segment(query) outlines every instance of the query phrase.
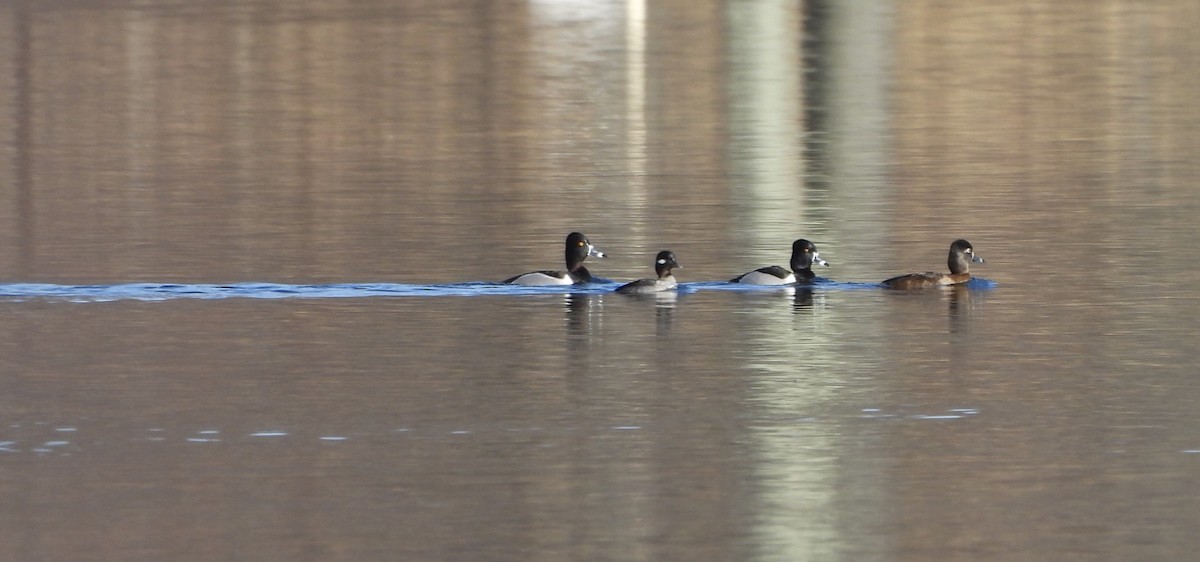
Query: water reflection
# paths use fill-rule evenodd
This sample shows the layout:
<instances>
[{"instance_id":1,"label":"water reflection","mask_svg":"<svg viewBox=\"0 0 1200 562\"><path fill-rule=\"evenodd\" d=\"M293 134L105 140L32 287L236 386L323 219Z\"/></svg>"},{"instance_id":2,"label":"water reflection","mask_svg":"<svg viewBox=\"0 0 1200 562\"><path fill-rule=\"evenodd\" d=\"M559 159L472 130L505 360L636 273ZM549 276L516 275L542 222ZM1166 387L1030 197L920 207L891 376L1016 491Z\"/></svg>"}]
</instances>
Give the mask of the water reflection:
<instances>
[{"instance_id":1,"label":"water reflection","mask_svg":"<svg viewBox=\"0 0 1200 562\"><path fill-rule=\"evenodd\" d=\"M603 303L605 295L597 294L567 293L563 295L563 307L566 318L567 333L575 337L569 338L569 341L577 341L585 345L589 341L589 337L603 329Z\"/></svg>"},{"instance_id":2,"label":"water reflection","mask_svg":"<svg viewBox=\"0 0 1200 562\"><path fill-rule=\"evenodd\" d=\"M955 285L947 289L950 327L951 334L965 334L969 332L973 323L981 320L982 308L985 297L986 291L972 290L965 285Z\"/></svg>"},{"instance_id":3,"label":"water reflection","mask_svg":"<svg viewBox=\"0 0 1200 562\"><path fill-rule=\"evenodd\" d=\"M669 332L672 326L676 305L680 298L677 291L664 291L655 293L622 295L619 297L654 307L656 335L661 336Z\"/></svg>"},{"instance_id":4,"label":"water reflection","mask_svg":"<svg viewBox=\"0 0 1200 562\"><path fill-rule=\"evenodd\" d=\"M811 287L797 287L790 290L793 297L793 309L797 312L811 312L814 302L813 295L813 291Z\"/></svg>"},{"instance_id":5,"label":"water reflection","mask_svg":"<svg viewBox=\"0 0 1200 562\"><path fill-rule=\"evenodd\" d=\"M768 259L767 250L780 246L780 232L820 238L824 231L813 229L812 210L803 181L805 161L798 143L803 136L802 99L794 94L803 90L803 66L794 64L800 57L800 13L784 2L735 2L726 5L729 28L729 54L731 65L729 110L731 133L729 156L735 181L730 192L730 203L737 213L735 220L759 227L738 230L738 247L746 249L748 258Z\"/></svg>"}]
</instances>

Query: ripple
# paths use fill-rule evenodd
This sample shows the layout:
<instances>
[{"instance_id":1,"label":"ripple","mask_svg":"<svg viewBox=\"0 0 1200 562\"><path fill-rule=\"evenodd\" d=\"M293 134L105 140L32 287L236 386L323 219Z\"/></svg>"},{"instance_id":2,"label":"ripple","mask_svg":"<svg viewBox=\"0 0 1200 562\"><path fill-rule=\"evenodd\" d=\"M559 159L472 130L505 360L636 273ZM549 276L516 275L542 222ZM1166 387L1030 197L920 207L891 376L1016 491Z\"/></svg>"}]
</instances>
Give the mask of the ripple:
<instances>
[{"instance_id":1,"label":"ripple","mask_svg":"<svg viewBox=\"0 0 1200 562\"><path fill-rule=\"evenodd\" d=\"M249 282L245 283L221 284L138 283L107 285L69 285L26 283L0 284L0 298L13 300L46 299L74 302L105 302L125 300L158 301L177 299L296 299L391 297L421 297L570 294L604 294L612 292L621 282L599 278L594 284L567 286L527 287L488 282L472 282L424 285L395 283L368 283L305 285ZM774 292L794 290L796 286L758 286L715 281L680 283L678 294L685 294L708 290L746 292ZM808 287L815 291L877 290L881 287L875 283L840 282L820 278ZM971 289L989 290L998 286L994 281L974 277L967 285Z\"/></svg>"},{"instance_id":2,"label":"ripple","mask_svg":"<svg viewBox=\"0 0 1200 562\"><path fill-rule=\"evenodd\" d=\"M252 433L251 432L250 437L257 437L261 438L266 437L281 437L289 435L284 431L262 431L258 432Z\"/></svg>"}]
</instances>

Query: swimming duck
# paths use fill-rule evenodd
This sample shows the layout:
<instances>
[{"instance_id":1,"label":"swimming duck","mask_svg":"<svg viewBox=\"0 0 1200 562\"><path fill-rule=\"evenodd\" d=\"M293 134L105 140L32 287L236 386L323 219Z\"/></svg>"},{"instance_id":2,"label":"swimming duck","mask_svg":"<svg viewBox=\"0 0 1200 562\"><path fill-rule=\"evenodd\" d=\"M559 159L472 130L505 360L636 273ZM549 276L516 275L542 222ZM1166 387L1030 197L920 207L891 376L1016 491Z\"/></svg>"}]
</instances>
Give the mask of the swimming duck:
<instances>
[{"instance_id":1,"label":"swimming duck","mask_svg":"<svg viewBox=\"0 0 1200 562\"><path fill-rule=\"evenodd\" d=\"M565 253L566 271L552 271L548 270L528 272L505 280L503 283L530 286L570 285L589 282L593 279L591 273L582 265L587 256L594 256L598 258L606 257L604 253L594 246L590 242L584 234L577 232L572 232L567 237L565 243Z\"/></svg>"},{"instance_id":2,"label":"swimming duck","mask_svg":"<svg viewBox=\"0 0 1200 562\"><path fill-rule=\"evenodd\" d=\"M771 266L760 268L731 279L730 283L736 283L762 285L776 285L811 282L815 277L815 273L810 269L813 264L828 266L828 262L820 258L816 246L808 240L798 239L793 243L790 264L793 272L779 266Z\"/></svg>"},{"instance_id":3,"label":"swimming duck","mask_svg":"<svg viewBox=\"0 0 1200 562\"><path fill-rule=\"evenodd\" d=\"M984 263L984 259L974 253L972 245L966 240L960 239L953 242L950 247L948 259L949 274L936 272L915 273L891 278L882 282L883 287L895 289L915 289L962 284L970 280L969 266L971 262Z\"/></svg>"},{"instance_id":4,"label":"swimming duck","mask_svg":"<svg viewBox=\"0 0 1200 562\"><path fill-rule=\"evenodd\" d=\"M645 294L673 290L677 288L678 284L672 273L672 268L681 268L673 252L665 250L658 253L655 259L655 270L657 274L657 279L641 279L622 286L616 289L616 293L627 294Z\"/></svg>"}]
</instances>

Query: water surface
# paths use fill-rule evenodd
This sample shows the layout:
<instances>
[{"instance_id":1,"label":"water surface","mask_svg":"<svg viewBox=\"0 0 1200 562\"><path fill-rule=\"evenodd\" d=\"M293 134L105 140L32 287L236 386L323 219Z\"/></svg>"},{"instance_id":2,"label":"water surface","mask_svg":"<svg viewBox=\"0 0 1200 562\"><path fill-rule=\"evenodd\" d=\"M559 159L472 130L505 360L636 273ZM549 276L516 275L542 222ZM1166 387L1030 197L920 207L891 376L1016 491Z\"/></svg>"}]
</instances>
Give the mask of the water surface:
<instances>
[{"instance_id":1,"label":"water surface","mask_svg":"<svg viewBox=\"0 0 1200 562\"><path fill-rule=\"evenodd\" d=\"M227 560L597 560L1188 559L1200 546L1200 435L1196 266L1200 117L1195 101L1198 9L1188 2L1141 3L839 6L772 2L668 2L275 2L214 6L182 2L0 2L0 496L0 559ZM495 282L530 269L561 267L563 236L580 229L611 257L587 262L602 283L566 289L506 287ZM792 239L810 238L832 264L813 287L751 289L722 283L757 266L786 263ZM968 287L920 292L886 292L877 282L908 271L941 270L952 240L967 237L986 260ZM610 293L621 282L651 274L652 255L666 248L680 256L680 292L633 298Z\"/></svg>"}]
</instances>

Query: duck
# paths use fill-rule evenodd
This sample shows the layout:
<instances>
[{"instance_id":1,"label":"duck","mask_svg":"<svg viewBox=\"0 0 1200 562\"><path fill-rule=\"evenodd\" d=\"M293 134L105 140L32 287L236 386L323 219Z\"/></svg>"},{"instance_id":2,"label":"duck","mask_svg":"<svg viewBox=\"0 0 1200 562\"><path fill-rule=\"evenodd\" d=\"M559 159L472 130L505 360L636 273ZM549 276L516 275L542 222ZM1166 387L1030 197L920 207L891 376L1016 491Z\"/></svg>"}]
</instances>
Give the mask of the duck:
<instances>
[{"instance_id":1,"label":"duck","mask_svg":"<svg viewBox=\"0 0 1200 562\"><path fill-rule=\"evenodd\" d=\"M971 279L969 269L970 263L984 263L985 259L975 254L972 244L965 239L958 239L951 244L948 257L949 274L937 272L923 272L894 277L883 281L882 285L887 288L896 289L916 289L964 284Z\"/></svg>"},{"instance_id":2,"label":"duck","mask_svg":"<svg viewBox=\"0 0 1200 562\"><path fill-rule=\"evenodd\" d=\"M657 279L640 279L621 286L614 291L621 294L647 294L673 290L677 289L678 284L672 273L673 268L682 268L672 251L664 250L657 254L654 265L657 275Z\"/></svg>"},{"instance_id":3,"label":"duck","mask_svg":"<svg viewBox=\"0 0 1200 562\"><path fill-rule=\"evenodd\" d=\"M506 279L502 283L529 286L573 285L591 282L593 277L583 263L588 256L594 256L598 258L605 258L606 254L593 245L583 233L573 232L567 236L565 243L565 253L566 271L557 271L545 270L529 272Z\"/></svg>"},{"instance_id":4,"label":"duck","mask_svg":"<svg viewBox=\"0 0 1200 562\"><path fill-rule=\"evenodd\" d=\"M829 266L828 262L820 258L816 246L811 242L805 239L798 239L793 242L790 263L791 271L779 266L769 266L760 268L731 279L731 283L762 285L780 285L798 283L810 283L817 275L811 270L812 265Z\"/></svg>"}]
</instances>

